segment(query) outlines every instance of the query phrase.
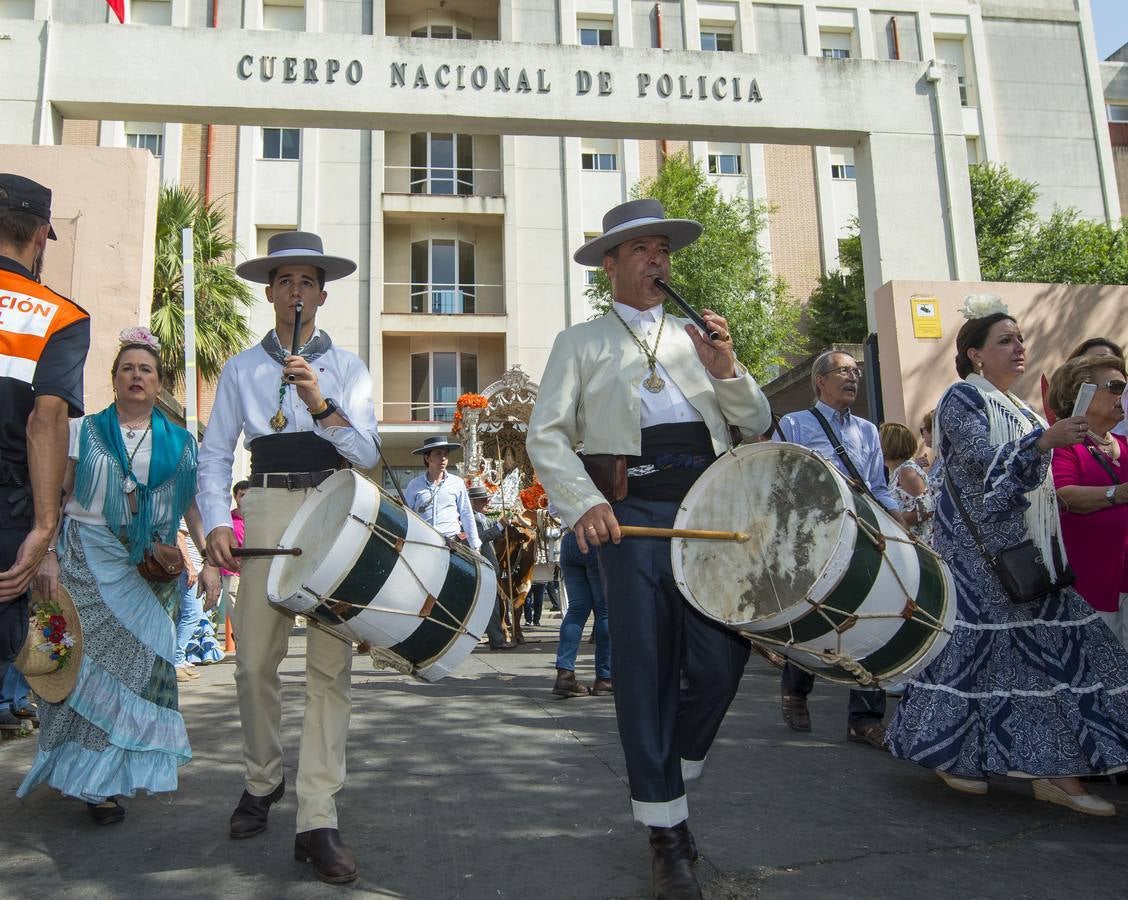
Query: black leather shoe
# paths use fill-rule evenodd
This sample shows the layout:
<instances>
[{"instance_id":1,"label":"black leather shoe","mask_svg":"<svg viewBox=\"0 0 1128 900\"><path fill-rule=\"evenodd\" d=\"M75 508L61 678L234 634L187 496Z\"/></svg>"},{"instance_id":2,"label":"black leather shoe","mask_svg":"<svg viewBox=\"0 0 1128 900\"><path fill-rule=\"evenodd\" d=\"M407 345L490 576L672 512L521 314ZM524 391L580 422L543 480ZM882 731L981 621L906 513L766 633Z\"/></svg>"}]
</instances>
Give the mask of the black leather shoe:
<instances>
[{"instance_id":1,"label":"black leather shoe","mask_svg":"<svg viewBox=\"0 0 1128 900\"><path fill-rule=\"evenodd\" d=\"M87 807L94 822L99 825L106 825L121 822L125 817L125 810L115 798L107 798L107 802L114 804L108 807L91 803L87 803Z\"/></svg>"},{"instance_id":2,"label":"black leather shoe","mask_svg":"<svg viewBox=\"0 0 1128 900\"><path fill-rule=\"evenodd\" d=\"M268 795L260 797L251 794L245 790L230 819L230 838L235 839L243 839L255 836L266 830L269 810L272 805L280 800L285 792L285 784L284 780Z\"/></svg>"},{"instance_id":3,"label":"black leather shoe","mask_svg":"<svg viewBox=\"0 0 1128 900\"><path fill-rule=\"evenodd\" d=\"M693 854L692 837L685 822L671 828L650 827L650 844L653 852L652 863L653 895L657 900L702 900L702 893L693 869Z\"/></svg>"},{"instance_id":4,"label":"black leather shoe","mask_svg":"<svg viewBox=\"0 0 1128 900\"><path fill-rule=\"evenodd\" d=\"M324 882L334 884L351 882L357 878L358 872L355 856L344 844L337 828L320 828L297 834L295 840L295 859L300 862L312 862L318 878Z\"/></svg>"},{"instance_id":5,"label":"black leather shoe","mask_svg":"<svg viewBox=\"0 0 1128 900\"><path fill-rule=\"evenodd\" d=\"M794 730L802 732L810 732L812 727L806 698L802 696L790 695L785 691L781 691L781 713L786 724Z\"/></svg>"}]
</instances>

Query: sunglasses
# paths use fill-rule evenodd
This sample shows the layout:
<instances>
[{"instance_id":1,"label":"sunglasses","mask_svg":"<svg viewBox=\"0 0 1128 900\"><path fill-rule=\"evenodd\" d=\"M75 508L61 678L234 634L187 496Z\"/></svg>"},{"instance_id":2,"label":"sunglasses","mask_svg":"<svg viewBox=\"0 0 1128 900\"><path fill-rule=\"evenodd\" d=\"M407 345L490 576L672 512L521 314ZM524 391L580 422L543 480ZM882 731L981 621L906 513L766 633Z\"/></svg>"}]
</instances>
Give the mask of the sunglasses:
<instances>
[{"instance_id":1,"label":"sunglasses","mask_svg":"<svg viewBox=\"0 0 1128 900\"><path fill-rule=\"evenodd\" d=\"M1124 379L1113 379L1097 386L1102 388L1115 396L1121 396L1128 384Z\"/></svg>"}]
</instances>

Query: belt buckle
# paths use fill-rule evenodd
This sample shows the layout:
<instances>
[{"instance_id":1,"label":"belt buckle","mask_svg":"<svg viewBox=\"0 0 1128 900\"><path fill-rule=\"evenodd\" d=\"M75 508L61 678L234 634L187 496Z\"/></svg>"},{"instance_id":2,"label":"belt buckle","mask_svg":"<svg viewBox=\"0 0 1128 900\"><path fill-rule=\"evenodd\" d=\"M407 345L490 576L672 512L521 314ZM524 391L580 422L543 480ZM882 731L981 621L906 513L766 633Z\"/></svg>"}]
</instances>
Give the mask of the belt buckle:
<instances>
[{"instance_id":1,"label":"belt buckle","mask_svg":"<svg viewBox=\"0 0 1128 900\"><path fill-rule=\"evenodd\" d=\"M292 491L298 490L302 487L296 479L300 476L301 473L295 473L287 472L285 475L287 490Z\"/></svg>"}]
</instances>

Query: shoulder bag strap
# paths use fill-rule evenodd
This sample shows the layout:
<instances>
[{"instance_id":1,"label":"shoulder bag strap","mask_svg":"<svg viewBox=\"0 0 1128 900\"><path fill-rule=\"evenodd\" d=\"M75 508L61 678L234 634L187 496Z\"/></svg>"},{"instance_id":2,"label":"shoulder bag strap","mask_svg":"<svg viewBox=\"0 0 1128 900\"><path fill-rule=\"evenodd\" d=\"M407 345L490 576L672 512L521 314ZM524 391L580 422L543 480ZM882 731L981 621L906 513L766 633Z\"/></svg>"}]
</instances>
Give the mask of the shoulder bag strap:
<instances>
[{"instance_id":1,"label":"shoulder bag strap","mask_svg":"<svg viewBox=\"0 0 1128 900\"><path fill-rule=\"evenodd\" d=\"M995 566L994 555L990 553L964 505L956 488L949 475L947 465L944 469L944 481L951 498L984 558L990 565Z\"/></svg>"},{"instance_id":2,"label":"shoulder bag strap","mask_svg":"<svg viewBox=\"0 0 1128 900\"><path fill-rule=\"evenodd\" d=\"M809 409L821 426L833 449L843 463L851 477L862 491L876 501L868 484L862 476L839 439L823 415L816 407L813 406Z\"/></svg>"},{"instance_id":3,"label":"shoulder bag strap","mask_svg":"<svg viewBox=\"0 0 1128 900\"><path fill-rule=\"evenodd\" d=\"M1105 455L1090 443L1088 438L1086 438L1086 447L1095 460L1097 461L1109 476L1114 484L1118 485L1122 483L1116 472L1112 467Z\"/></svg>"}]
</instances>

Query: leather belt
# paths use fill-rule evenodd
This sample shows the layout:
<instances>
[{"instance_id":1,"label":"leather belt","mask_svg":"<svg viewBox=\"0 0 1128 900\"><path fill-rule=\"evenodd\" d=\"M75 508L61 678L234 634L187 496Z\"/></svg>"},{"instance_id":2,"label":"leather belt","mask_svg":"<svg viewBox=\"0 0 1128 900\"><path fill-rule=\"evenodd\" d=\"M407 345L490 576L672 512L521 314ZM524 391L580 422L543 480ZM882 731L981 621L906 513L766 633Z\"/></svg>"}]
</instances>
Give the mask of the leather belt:
<instances>
[{"instance_id":1,"label":"leather belt","mask_svg":"<svg viewBox=\"0 0 1128 900\"><path fill-rule=\"evenodd\" d=\"M316 487L338 470L332 469L313 472L269 473L250 474L249 480L251 487L282 488L293 491Z\"/></svg>"}]
</instances>

